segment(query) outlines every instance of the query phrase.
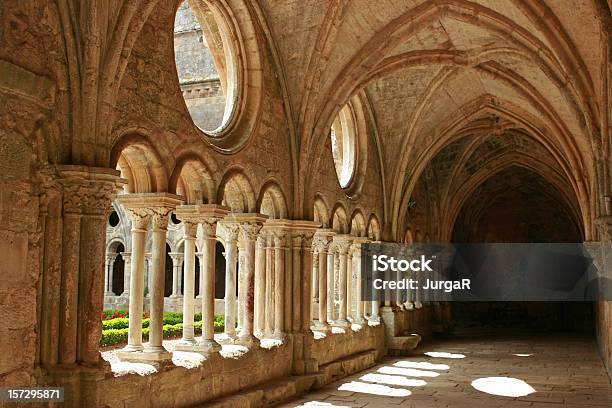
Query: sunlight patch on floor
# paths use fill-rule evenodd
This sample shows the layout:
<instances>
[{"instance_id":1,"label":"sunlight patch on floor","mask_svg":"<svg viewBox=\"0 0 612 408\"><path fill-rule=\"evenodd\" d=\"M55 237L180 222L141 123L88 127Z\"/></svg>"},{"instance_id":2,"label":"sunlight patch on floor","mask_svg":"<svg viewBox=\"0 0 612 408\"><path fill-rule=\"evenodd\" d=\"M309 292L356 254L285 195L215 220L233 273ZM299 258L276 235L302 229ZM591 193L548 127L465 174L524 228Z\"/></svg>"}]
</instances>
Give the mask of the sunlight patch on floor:
<instances>
[{"instance_id":1,"label":"sunlight patch on floor","mask_svg":"<svg viewBox=\"0 0 612 408\"><path fill-rule=\"evenodd\" d=\"M375 395L383 396L400 397L405 397L411 395L411 391L404 389L400 389L378 384L374 384L356 381L351 381L353 382L343 384L337 389L341 391L347 391Z\"/></svg>"},{"instance_id":2,"label":"sunlight patch on floor","mask_svg":"<svg viewBox=\"0 0 612 408\"><path fill-rule=\"evenodd\" d=\"M460 359L462 359L466 357L465 355L456 353L442 352L425 352L424 354L430 357L439 358Z\"/></svg>"},{"instance_id":3,"label":"sunlight patch on floor","mask_svg":"<svg viewBox=\"0 0 612 408\"><path fill-rule=\"evenodd\" d=\"M378 372L383 374L400 375L412 377L437 377L441 374L437 372L409 368L404 368L388 366L384 366L380 368L379 367Z\"/></svg>"},{"instance_id":4,"label":"sunlight patch on floor","mask_svg":"<svg viewBox=\"0 0 612 408\"><path fill-rule=\"evenodd\" d=\"M397 367L407 368L411 368L429 370L448 370L451 368L445 364L437 364L426 362L399 361L393 364Z\"/></svg>"},{"instance_id":5,"label":"sunlight patch on floor","mask_svg":"<svg viewBox=\"0 0 612 408\"><path fill-rule=\"evenodd\" d=\"M482 392L493 395L511 397L519 397L528 395L537 391L527 383L520 379L508 377L486 377L474 380L471 384L474 388Z\"/></svg>"},{"instance_id":6,"label":"sunlight patch on floor","mask_svg":"<svg viewBox=\"0 0 612 408\"><path fill-rule=\"evenodd\" d=\"M359 380L375 383L387 385L392 385L414 387L424 386L428 383L425 380L417 379L407 378L403 376L368 373L359 378L361 379Z\"/></svg>"}]
</instances>

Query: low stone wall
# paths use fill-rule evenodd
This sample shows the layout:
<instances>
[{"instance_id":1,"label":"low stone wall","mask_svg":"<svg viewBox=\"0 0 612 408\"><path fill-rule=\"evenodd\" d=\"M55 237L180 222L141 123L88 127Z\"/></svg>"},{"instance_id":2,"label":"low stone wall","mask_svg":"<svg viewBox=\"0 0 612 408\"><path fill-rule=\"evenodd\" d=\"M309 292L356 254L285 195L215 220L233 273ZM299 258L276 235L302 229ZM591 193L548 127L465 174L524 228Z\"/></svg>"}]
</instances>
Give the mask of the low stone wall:
<instances>
[{"instance_id":1,"label":"low stone wall","mask_svg":"<svg viewBox=\"0 0 612 408\"><path fill-rule=\"evenodd\" d=\"M306 354L316 361L319 367L352 355L361 352L375 350L378 352L378 358L380 358L385 354L384 341L384 330L382 325L374 326L369 326L365 325L358 331L354 331L350 329L346 329L346 333L336 334L328 332L326 337L318 339L309 336L305 341L305 346Z\"/></svg>"},{"instance_id":2,"label":"low stone wall","mask_svg":"<svg viewBox=\"0 0 612 408\"><path fill-rule=\"evenodd\" d=\"M169 407L190 406L232 394L278 378L290 375L293 344L288 343L270 350L255 348L238 358L227 358L217 354L212 355L198 367L189 369L172 365L166 367L160 372L144 376L130 374L114 377L113 372L108 372L104 381L100 383L102 400L99 405L106 408L123 407L137 408L142 407Z\"/></svg>"}]
</instances>

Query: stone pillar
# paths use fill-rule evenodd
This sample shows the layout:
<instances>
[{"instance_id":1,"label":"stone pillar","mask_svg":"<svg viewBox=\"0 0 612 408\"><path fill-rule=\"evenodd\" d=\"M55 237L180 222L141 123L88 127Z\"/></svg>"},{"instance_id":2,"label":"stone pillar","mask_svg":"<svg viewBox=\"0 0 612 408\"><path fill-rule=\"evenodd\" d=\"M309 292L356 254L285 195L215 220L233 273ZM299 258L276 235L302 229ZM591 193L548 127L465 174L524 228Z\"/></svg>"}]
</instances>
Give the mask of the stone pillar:
<instances>
[{"instance_id":1,"label":"stone pillar","mask_svg":"<svg viewBox=\"0 0 612 408\"><path fill-rule=\"evenodd\" d=\"M334 322L334 313L335 291L335 257L336 247L332 242L328 247L326 266L327 271L326 275L327 279L327 289L326 293L327 307L326 309L327 321L330 324Z\"/></svg>"},{"instance_id":2,"label":"stone pillar","mask_svg":"<svg viewBox=\"0 0 612 408\"><path fill-rule=\"evenodd\" d=\"M314 255L318 260L318 271L317 275L318 281L318 297L319 301L318 306L318 318L314 325L317 330L328 330L328 303L330 300L328 297L328 254L330 241L333 234L330 230L318 230L314 236L313 243Z\"/></svg>"},{"instance_id":3,"label":"stone pillar","mask_svg":"<svg viewBox=\"0 0 612 408\"><path fill-rule=\"evenodd\" d=\"M132 244L130 282L128 344L118 354L119 359L127 361L154 361L167 360L172 356L162 347L163 303L163 294L165 259L165 250L167 219L172 208L181 202L181 198L172 194L162 193L149 193L145 194L133 194L121 196L118 200L132 218ZM150 219L152 219L152 240L153 260L150 271L151 281L150 291L151 297L151 319L149 329L149 343L143 348L142 341L142 317L144 302L144 296L145 280L144 276L145 264L145 250L146 230Z\"/></svg>"},{"instance_id":4,"label":"stone pillar","mask_svg":"<svg viewBox=\"0 0 612 408\"><path fill-rule=\"evenodd\" d=\"M177 208L176 214L184 222L186 230L185 253L185 282L184 307L183 315L185 320L185 305L189 302L191 329L183 335L185 341L181 341L175 346L175 350L198 352L204 354L208 354L219 351L221 347L214 338L215 268L215 256L217 229L218 221L228 213L229 208L213 204L199 204L195 205L184 205ZM202 309L202 338L196 342L189 337L193 332L193 322L195 275L195 237L198 224L201 225L202 251L200 262L201 283L200 290ZM193 251L193 256L187 254L189 244L189 251ZM187 243L187 235L191 237Z\"/></svg>"},{"instance_id":5,"label":"stone pillar","mask_svg":"<svg viewBox=\"0 0 612 408\"><path fill-rule=\"evenodd\" d=\"M339 305L338 319L334 322L336 326L345 327L349 325L347 318L347 264L348 250L350 243L350 238L345 235L338 235L334 237L334 241L336 244L339 263L338 275L339 277L339 296L340 300Z\"/></svg>"},{"instance_id":6,"label":"stone pillar","mask_svg":"<svg viewBox=\"0 0 612 408\"><path fill-rule=\"evenodd\" d=\"M265 336L272 336L274 329L274 302L275 298L274 293L274 265L275 267L274 258L274 240L272 234L266 232L265 240L266 244L266 253L265 286Z\"/></svg>"},{"instance_id":7,"label":"stone pillar","mask_svg":"<svg viewBox=\"0 0 612 408\"><path fill-rule=\"evenodd\" d=\"M193 303L195 298L194 294L195 284L195 244L197 228L197 223L190 218L183 217L178 207L176 213L177 217L181 219L184 231L184 275L183 298L183 337L177 345L190 347L196 344L194 330L194 307Z\"/></svg>"},{"instance_id":8,"label":"stone pillar","mask_svg":"<svg viewBox=\"0 0 612 408\"><path fill-rule=\"evenodd\" d=\"M236 280L237 246L238 234L239 228L237 223L233 222L222 222L218 223L221 228L221 232L225 247L226 259L225 290L225 325L224 332L220 340L221 344L229 344L235 342L236 338L236 324L237 310L236 287Z\"/></svg>"},{"instance_id":9,"label":"stone pillar","mask_svg":"<svg viewBox=\"0 0 612 408\"><path fill-rule=\"evenodd\" d=\"M353 277L353 264L352 260L353 256L352 244L350 242L347 250L346 273L346 317L347 321L352 322L353 318L352 312L353 306L353 298L354 300L353 291L354 280Z\"/></svg>"},{"instance_id":10,"label":"stone pillar","mask_svg":"<svg viewBox=\"0 0 612 408\"><path fill-rule=\"evenodd\" d=\"M152 212L151 221L151 267L149 271L150 320L149 327L149 342L145 345L144 352L148 354L148 360L171 360L171 355L163 346L163 324L165 273L166 249L166 242L168 218L172 210L181 203L180 199L177 197L162 196L157 198L156 202L150 207Z\"/></svg>"},{"instance_id":11,"label":"stone pillar","mask_svg":"<svg viewBox=\"0 0 612 408\"><path fill-rule=\"evenodd\" d=\"M41 197L42 202L52 197L62 205L48 202L49 231L44 230L45 238L44 258L42 262L43 274L42 280L40 336L41 342L40 359L49 365L82 363L87 366L97 365L100 359L99 342L101 331L100 315L104 302L104 273L103 269L106 246L106 223L112 200L122 183L118 172L112 169L65 165L54 167L53 175L45 174L45 184L52 177L50 197ZM59 255L59 263L55 264L55 257ZM14 206L18 207L22 204L15 201ZM46 241L53 237L57 242ZM48 336L50 340L41 340ZM28 201L24 206L32 204ZM48 307L49 311L42 310Z\"/></svg>"},{"instance_id":12,"label":"stone pillar","mask_svg":"<svg viewBox=\"0 0 612 408\"><path fill-rule=\"evenodd\" d=\"M132 218L132 247L130 281L129 316L128 343L122 350L124 352L138 352L143 350L142 339L142 321L144 293L145 245L146 230L149 219L149 215L145 210L137 208L129 208L124 204L126 210Z\"/></svg>"},{"instance_id":13,"label":"stone pillar","mask_svg":"<svg viewBox=\"0 0 612 408\"><path fill-rule=\"evenodd\" d=\"M239 272L239 295L240 299L239 303L241 319L240 331L238 337L238 342L243 345L247 346L251 346L258 341L253 335L253 327L255 296L254 283L255 285L255 246L258 234L266 217L256 214L239 223L239 229L241 245L240 246L243 257ZM249 216L245 213L244 216Z\"/></svg>"},{"instance_id":14,"label":"stone pillar","mask_svg":"<svg viewBox=\"0 0 612 408\"><path fill-rule=\"evenodd\" d=\"M122 294L120 295L123 297L129 297L130 289L129 291L130 286L131 256L131 252L122 252L121 254L122 258L124 261L124 290Z\"/></svg>"},{"instance_id":15,"label":"stone pillar","mask_svg":"<svg viewBox=\"0 0 612 408\"><path fill-rule=\"evenodd\" d=\"M263 338L265 330L265 313L266 291L266 258L265 237L262 235L258 235L256 244L255 259L255 281L254 296L255 300L254 311L254 333L256 337Z\"/></svg>"},{"instance_id":16,"label":"stone pillar","mask_svg":"<svg viewBox=\"0 0 612 408\"><path fill-rule=\"evenodd\" d=\"M113 270L115 260L117 253L107 253L105 260L105 296L112 296L116 295L112 292Z\"/></svg>"},{"instance_id":17,"label":"stone pillar","mask_svg":"<svg viewBox=\"0 0 612 408\"><path fill-rule=\"evenodd\" d=\"M353 317L353 323L360 325L364 325L363 313L364 307L364 303L362 300L362 270L361 247L362 244L368 242L363 238L359 238L352 244L352 255L353 275L355 283L354 297L355 299L355 309Z\"/></svg>"},{"instance_id":18,"label":"stone pillar","mask_svg":"<svg viewBox=\"0 0 612 408\"><path fill-rule=\"evenodd\" d=\"M285 231L275 231L273 238L274 242L274 326L274 332L273 337L277 339L283 339L285 334L285 329L284 325L285 321L285 301L285 269L286 235Z\"/></svg>"},{"instance_id":19,"label":"stone pillar","mask_svg":"<svg viewBox=\"0 0 612 408\"><path fill-rule=\"evenodd\" d=\"M172 260L173 266L172 292L169 298L176 298L181 296L180 292L179 281L182 271L182 266L184 255L181 253L169 253Z\"/></svg>"}]
</instances>

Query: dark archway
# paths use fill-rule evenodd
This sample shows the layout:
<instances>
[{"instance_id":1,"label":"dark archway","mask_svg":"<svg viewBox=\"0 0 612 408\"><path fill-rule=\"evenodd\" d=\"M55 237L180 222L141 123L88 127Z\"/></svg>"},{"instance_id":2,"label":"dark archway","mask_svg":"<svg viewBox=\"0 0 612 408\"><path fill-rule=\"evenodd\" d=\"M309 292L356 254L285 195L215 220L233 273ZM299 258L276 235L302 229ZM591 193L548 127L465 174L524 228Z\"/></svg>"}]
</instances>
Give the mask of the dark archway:
<instances>
[{"instance_id":1,"label":"dark archway","mask_svg":"<svg viewBox=\"0 0 612 408\"><path fill-rule=\"evenodd\" d=\"M215 299L224 299L225 295L225 259L224 252L225 250L223 244L217 240L215 250L216 251L215 258Z\"/></svg>"},{"instance_id":2,"label":"dark archway","mask_svg":"<svg viewBox=\"0 0 612 408\"><path fill-rule=\"evenodd\" d=\"M528 243L583 242L583 234L574 214L561 193L542 176L522 167L511 166L495 174L480 185L464 203L454 225L452 241L456 243ZM592 330L593 316L591 302L454 302L453 313L456 330L514 328L536 330Z\"/></svg>"},{"instance_id":3,"label":"dark archway","mask_svg":"<svg viewBox=\"0 0 612 408\"><path fill-rule=\"evenodd\" d=\"M121 295L124 291L124 283L125 263L121 254L121 253L125 251L123 244L119 243L116 248L116 256L113 264L112 285L112 291L116 296Z\"/></svg>"},{"instance_id":4,"label":"dark archway","mask_svg":"<svg viewBox=\"0 0 612 408\"><path fill-rule=\"evenodd\" d=\"M164 297L168 297L172 294L173 276L173 261L169 254L170 254L171 250L169 244L166 244L165 264L164 287Z\"/></svg>"}]
</instances>

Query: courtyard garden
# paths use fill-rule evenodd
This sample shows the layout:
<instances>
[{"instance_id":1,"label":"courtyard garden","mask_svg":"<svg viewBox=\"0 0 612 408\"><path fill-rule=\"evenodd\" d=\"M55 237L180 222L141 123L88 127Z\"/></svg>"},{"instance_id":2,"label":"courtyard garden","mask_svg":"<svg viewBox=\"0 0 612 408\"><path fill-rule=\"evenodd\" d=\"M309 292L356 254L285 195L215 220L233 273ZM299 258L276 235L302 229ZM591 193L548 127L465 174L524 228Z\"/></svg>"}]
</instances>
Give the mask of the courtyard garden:
<instances>
[{"instance_id":1,"label":"courtyard garden","mask_svg":"<svg viewBox=\"0 0 612 408\"><path fill-rule=\"evenodd\" d=\"M129 315L127 310L105 310L102 314L102 335L100 341L100 346L105 347L126 343L128 338ZM183 328L182 319L182 313L164 312L163 338L172 338L181 336ZM148 340L150 317L148 311L143 314L142 326L143 330L143 340ZM222 332L224 329L224 315L216 315L214 322L214 328L215 332ZM194 328L196 334L200 334L202 330L202 315L198 312L194 317Z\"/></svg>"}]
</instances>

